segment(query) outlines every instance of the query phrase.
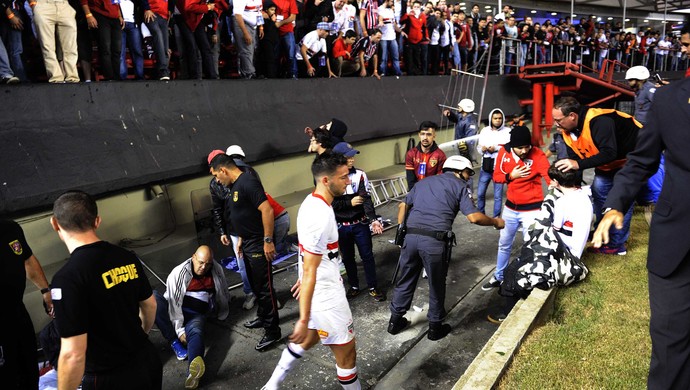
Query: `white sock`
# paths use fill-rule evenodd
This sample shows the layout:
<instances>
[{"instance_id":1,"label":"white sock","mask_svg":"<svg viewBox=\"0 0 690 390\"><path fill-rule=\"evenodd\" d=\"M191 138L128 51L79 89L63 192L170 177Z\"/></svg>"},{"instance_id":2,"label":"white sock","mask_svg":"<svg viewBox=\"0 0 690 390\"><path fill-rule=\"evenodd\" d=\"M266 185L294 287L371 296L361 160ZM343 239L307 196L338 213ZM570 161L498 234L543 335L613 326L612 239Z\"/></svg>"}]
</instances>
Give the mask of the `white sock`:
<instances>
[{"instance_id":1,"label":"white sock","mask_svg":"<svg viewBox=\"0 0 690 390\"><path fill-rule=\"evenodd\" d=\"M357 373L357 368L356 366L350 369L345 369L341 368L336 365L337 375L339 381L344 390L361 390L361 385Z\"/></svg>"},{"instance_id":2,"label":"white sock","mask_svg":"<svg viewBox=\"0 0 690 390\"><path fill-rule=\"evenodd\" d=\"M304 350L299 344L289 343L281 355L281 357L270 379L263 388L268 390L277 389L287 376L287 374L293 367L296 363L298 359L302 357Z\"/></svg>"}]
</instances>

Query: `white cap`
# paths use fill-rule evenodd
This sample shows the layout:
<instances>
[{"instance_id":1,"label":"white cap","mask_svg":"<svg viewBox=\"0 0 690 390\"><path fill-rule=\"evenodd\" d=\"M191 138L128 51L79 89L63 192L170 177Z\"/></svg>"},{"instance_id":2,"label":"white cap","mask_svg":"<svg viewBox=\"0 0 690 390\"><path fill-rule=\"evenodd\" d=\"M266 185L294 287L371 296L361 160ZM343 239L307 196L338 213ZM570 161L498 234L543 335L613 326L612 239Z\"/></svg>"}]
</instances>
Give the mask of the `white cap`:
<instances>
[{"instance_id":1,"label":"white cap","mask_svg":"<svg viewBox=\"0 0 690 390\"><path fill-rule=\"evenodd\" d=\"M473 112L475 108L475 104L471 99L466 98L462 100L458 103L458 107L464 112L471 113Z\"/></svg>"},{"instance_id":2,"label":"white cap","mask_svg":"<svg viewBox=\"0 0 690 390\"><path fill-rule=\"evenodd\" d=\"M462 156L457 155L451 156L447 158L443 166L443 169L453 169L458 171L462 171L465 169L469 169L473 171L471 162L466 158Z\"/></svg>"},{"instance_id":3,"label":"white cap","mask_svg":"<svg viewBox=\"0 0 690 390\"><path fill-rule=\"evenodd\" d=\"M626 71L625 79L628 80L634 79L641 80L646 80L650 78L650 73L648 69L644 66L638 65L640 66L634 66L630 68Z\"/></svg>"},{"instance_id":4,"label":"white cap","mask_svg":"<svg viewBox=\"0 0 690 390\"><path fill-rule=\"evenodd\" d=\"M227 148L226 152L227 156L238 155L242 157L246 157L244 152L242 148L238 145L232 145Z\"/></svg>"}]
</instances>

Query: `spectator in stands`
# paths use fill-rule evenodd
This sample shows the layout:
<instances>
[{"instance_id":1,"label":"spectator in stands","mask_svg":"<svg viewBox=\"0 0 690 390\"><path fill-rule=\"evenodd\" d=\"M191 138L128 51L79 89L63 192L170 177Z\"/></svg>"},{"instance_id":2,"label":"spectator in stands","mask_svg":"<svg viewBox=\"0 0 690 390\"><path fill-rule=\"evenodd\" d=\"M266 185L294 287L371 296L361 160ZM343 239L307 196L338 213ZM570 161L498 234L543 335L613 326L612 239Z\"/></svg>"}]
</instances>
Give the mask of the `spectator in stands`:
<instances>
[{"instance_id":1,"label":"spectator in stands","mask_svg":"<svg viewBox=\"0 0 690 390\"><path fill-rule=\"evenodd\" d=\"M502 147L497 156L493 176L494 183L507 183L508 187L506 203L501 216L505 221L505 229L501 230L498 247L497 266L493 276L482 286L482 290L487 291L499 287L503 279L503 272L509 261L513 241L520 226L523 234L523 241L527 236L527 229L539 211L544 195L541 183L543 179L548 185L550 181L548 171L550 164L544 153L538 148L533 147L529 128L522 126L517 126L511 130L509 143Z\"/></svg>"},{"instance_id":2,"label":"spectator in stands","mask_svg":"<svg viewBox=\"0 0 690 390\"><path fill-rule=\"evenodd\" d=\"M258 78L276 78L278 74L277 65L278 60L275 55L281 43L281 41L276 12L277 6L270 1L264 4L262 15L264 20L263 29L263 37L260 38L257 53L257 61L256 65L257 71ZM291 61L295 59L293 53L292 60L288 59L288 67L292 69ZM296 76L297 73L290 70L290 77ZM292 48L294 49L294 33L291 31L293 42Z\"/></svg>"},{"instance_id":3,"label":"spectator in stands","mask_svg":"<svg viewBox=\"0 0 690 390\"><path fill-rule=\"evenodd\" d=\"M124 27L124 21L118 4L110 0L81 0L82 7L86 17L87 23L90 29L97 31L98 42L99 62L100 71L105 80L117 80L121 78L119 73L121 57L122 33L121 31Z\"/></svg>"},{"instance_id":4,"label":"spectator in stands","mask_svg":"<svg viewBox=\"0 0 690 390\"><path fill-rule=\"evenodd\" d=\"M486 54L485 54L490 42L489 30L486 17L481 17L479 20L476 32L477 36L477 63L476 68L478 73L482 73L486 70L481 66L487 63Z\"/></svg>"},{"instance_id":5,"label":"spectator in stands","mask_svg":"<svg viewBox=\"0 0 690 390\"><path fill-rule=\"evenodd\" d=\"M530 55L532 41L534 40L534 30L533 21L531 16L526 16L523 22L519 26L519 36L521 49L520 56L519 67L523 67L527 64L527 60Z\"/></svg>"},{"instance_id":6,"label":"spectator in stands","mask_svg":"<svg viewBox=\"0 0 690 390\"><path fill-rule=\"evenodd\" d=\"M536 64L541 64L545 63L544 45L544 41L546 40L546 28L538 23L534 23L534 51L536 55Z\"/></svg>"},{"instance_id":7,"label":"spectator in stands","mask_svg":"<svg viewBox=\"0 0 690 390\"><path fill-rule=\"evenodd\" d=\"M22 300L25 293L26 279L30 280L40 291L46 312L50 316L54 316L52 299L48 282L40 263L32 251L19 224L10 220L0 219L0 240L3 244L0 250L0 270L3 276L3 282L0 286L0 294L4 297L0 301L0 309L5 319L0 324L0 347L2 362L0 366L0 377L3 382L3 388L10 390L37 389L39 382L38 360L35 334L31 319Z\"/></svg>"},{"instance_id":8,"label":"spectator in stands","mask_svg":"<svg viewBox=\"0 0 690 390\"><path fill-rule=\"evenodd\" d=\"M218 74L214 65L213 54L206 30L206 26L202 21L205 15L214 12L209 16L214 17L215 12L222 12L228 8L227 4L223 1L219 1L212 3L208 3L204 0L183 0L177 5L181 12L184 23L179 23L178 27L184 43L184 55L187 65L190 79L196 79L201 80L202 76L214 80L218 78ZM242 10L235 2L234 7L235 11L240 10L240 19ZM236 42L242 40L242 35L235 34ZM199 69L199 52L201 55L201 64L203 72Z\"/></svg>"},{"instance_id":9,"label":"spectator in stands","mask_svg":"<svg viewBox=\"0 0 690 390\"><path fill-rule=\"evenodd\" d=\"M453 66L453 56L452 52L454 40L453 31L453 24L447 17L447 11L440 11L441 13L439 30L440 36L439 40L440 52L440 61L443 66L444 74L449 75Z\"/></svg>"},{"instance_id":10,"label":"spectator in stands","mask_svg":"<svg viewBox=\"0 0 690 390\"><path fill-rule=\"evenodd\" d=\"M435 141L436 131L439 127L436 123L429 121L423 121L419 127L419 133L420 143L415 147L407 151L405 161L406 177L408 185L408 190L412 189L416 182L420 181L426 177L436 175L441 173L443 164L446 159L446 155L438 146Z\"/></svg>"},{"instance_id":11,"label":"spectator in stands","mask_svg":"<svg viewBox=\"0 0 690 390\"><path fill-rule=\"evenodd\" d=\"M472 34L471 28L466 22L466 14L461 10L458 14L458 23L460 27L460 35L457 40L458 44L458 48L460 56L460 63L463 71L468 71L469 55L469 50L473 47Z\"/></svg>"},{"instance_id":12,"label":"spectator in stands","mask_svg":"<svg viewBox=\"0 0 690 390\"><path fill-rule=\"evenodd\" d=\"M513 15L513 11L514 11L513 7L509 5L503 5L502 12L499 13L494 16L495 21L496 20L501 19L501 20L506 21L508 17L509 16Z\"/></svg>"},{"instance_id":13,"label":"spectator in stands","mask_svg":"<svg viewBox=\"0 0 690 390\"><path fill-rule=\"evenodd\" d=\"M372 77L380 78L378 71L378 56L377 51L378 45L382 37L382 34L380 30L374 30L369 36L360 38L353 46L352 53L355 56L360 67L360 77L365 77L368 75L367 64L372 68Z\"/></svg>"},{"instance_id":14,"label":"spectator in stands","mask_svg":"<svg viewBox=\"0 0 690 390\"><path fill-rule=\"evenodd\" d=\"M359 71L361 65L352 56L352 48L354 43L357 38L355 31L347 31L344 37L340 37L335 40L333 49L332 51L333 55L331 68L338 77L352 75Z\"/></svg>"},{"instance_id":15,"label":"spectator in stands","mask_svg":"<svg viewBox=\"0 0 690 390\"><path fill-rule=\"evenodd\" d=\"M263 17L261 13L262 7L262 0L233 0L233 13L235 17L234 32L235 42L238 48L239 66L239 71L241 76L246 79L256 78L256 72L253 61L256 48L256 40L263 38Z\"/></svg>"},{"instance_id":16,"label":"spectator in stands","mask_svg":"<svg viewBox=\"0 0 690 390\"><path fill-rule=\"evenodd\" d=\"M143 40L141 32L139 28L139 22L135 21L135 4L130 0L119 0L120 9L124 20L124 27L122 30L122 40L120 66L119 70L121 79L126 81L128 74L128 67L126 57L126 49L128 47L136 80L144 80L144 59L142 49L142 44Z\"/></svg>"},{"instance_id":17,"label":"spectator in stands","mask_svg":"<svg viewBox=\"0 0 690 390\"><path fill-rule=\"evenodd\" d=\"M359 6L359 12L360 26L362 27L361 34L362 37L367 37L370 31L372 31L377 28L378 28L379 24L378 10L379 6L378 1L374 0L362 0Z\"/></svg>"},{"instance_id":18,"label":"spectator in stands","mask_svg":"<svg viewBox=\"0 0 690 390\"><path fill-rule=\"evenodd\" d=\"M162 335L170 344L178 360L189 359L188 372L185 382L185 389L195 389L205 371L204 354L205 350L204 329L207 318L216 318L221 321L225 320L229 315L228 298L228 287L223 268L214 258L213 251L207 245L201 245L191 257L175 267L168 276L164 295L154 290L157 305L155 322Z\"/></svg>"},{"instance_id":19,"label":"spectator in stands","mask_svg":"<svg viewBox=\"0 0 690 390\"><path fill-rule=\"evenodd\" d=\"M382 234L383 226L377 218L376 213L369 191L369 181L365 172L354 167L355 157L359 152L346 142L340 142L333 147L333 152L344 155L347 159L349 182L344 194L334 198L332 204L338 226L338 242L350 287L346 293L346 298L351 299L360 294L360 288L354 250L356 245L363 264L369 295L377 302L385 301L386 297L378 288L376 273L376 266L373 253L372 234Z\"/></svg>"},{"instance_id":20,"label":"spectator in stands","mask_svg":"<svg viewBox=\"0 0 690 390\"><path fill-rule=\"evenodd\" d=\"M401 16L400 23L404 28L401 34L406 38L405 55L408 75L421 75L421 45L423 40L428 40L428 36L426 28L426 17L421 11L421 2L418 0L414 0L413 5L409 12Z\"/></svg>"},{"instance_id":21,"label":"spectator in stands","mask_svg":"<svg viewBox=\"0 0 690 390\"><path fill-rule=\"evenodd\" d=\"M11 68L10 63L6 49L4 44L0 38L0 84L15 84L20 83L20 79L15 76Z\"/></svg>"},{"instance_id":22,"label":"spectator in stands","mask_svg":"<svg viewBox=\"0 0 690 390\"><path fill-rule=\"evenodd\" d=\"M671 61L667 61L670 48L672 44L671 41L671 35L661 38L657 43L655 70L662 71L666 71Z\"/></svg>"},{"instance_id":23,"label":"spectator in stands","mask_svg":"<svg viewBox=\"0 0 690 390\"><path fill-rule=\"evenodd\" d=\"M358 26L355 22L356 14L356 8L352 5L348 4L346 0L333 0L333 13L334 15L333 26L330 31L330 33L333 37L330 43L331 43L338 37L343 36L346 32L351 30L357 32L356 27Z\"/></svg>"},{"instance_id":24,"label":"spectator in stands","mask_svg":"<svg viewBox=\"0 0 690 390\"><path fill-rule=\"evenodd\" d=\"M168 26L170 17L170 12L168 8L168 1L164 0L150 0L142 2L144 10L144 21L152 36L153 47L158 71L157 76L161 81L166 81L170 80L169 62L170 58L169 49L169 30Z\"/></svg>"},{"instance_id":25,"label":"spectator in stands","mask_svg":"<svg viewBox=\"0 0 690 390\"><path fill-rule=\"evenodd\" d=\"M80 82L76 66L78 57L77 50L77 30L74 9L66 2L45 2L39 5L37 1L31 1L34 23L39 41L49 82L54 83L68 82L73 83ZM62 50L62 64L59 63L56 51L56 31L59 42L59 46ZM94 18L89 18L95 23Z\"/></svg>"},{"instance_id":26,"label":"spectator in stands","mask_svg":"<svg viewBox=\"0 0 690 390\"><path fill-rule=\"evenodd\" d=\"M518 71L515 66L515 58L517 50L518 36L518 29L515 23L515 19L513 15L506 17L504 33L505 61L505 67L504 74L517 73Z\"/></svg>"},{"instance_id":27,"label":"spectator in stands","mask_svg":"<svg viewBox=\"0 0 690 390\"><path fill-rule=\"evenodd\" d=\"M299 44L300 50L297 54L299 72L301 77L338 77L331 71L330 60L328 62L326 36L327 38L331 25L328 23L322 22L317 25L317 29L307 34Z\"/></svg>"},{"instance_id":28,"label":"spectator in stands","mask_svg":"<svg viewBox=\"0 0 690 390\"><path fill-rule=\"evenodd\" d=\"M280 55L285 57L286 61L286 65L288 70L286 74L288 78L296 78L298 73L296 54L295 28L294 23L299 12L296 0L272 0L276 7L275 12L276 18L273 22L278 29L280 37ZM268 8L269 1L264 8Z\"/></svg>"},{"instance_id":29,"label":"spectator in stands","mask_svg":"<svg viewBox=\"0 0 690 390\"><path fill-rule=\"evenodd\" d=\"M378 9L379 23L379 27L382 35L380 43L382 53L380 68L380 75L386 76L388 68L388 59L390 55L393 71L396 76L401 76L402 74L399 63L399 50L396 38L396 33L401 31L395 19L394 8L394 0L385 0Z\"/></svg>"},{"instance_id":30,"label":"spectator in stands","mask_svg":"<svg viewBox=\"0 0 690 390\"><path fill-rule=\"evenodd\" d=\"M334 12L333 0L306 0L305 9L303 14L305 22L305 30L307 33L313 31L317 28L317 24L322 22L329 23L333 22L335 17Z\"/></svg>"},{"instance_id":31,"label":"spectator in stands","mask_svg":"<svg viewBox=\"0 0 690 390\"><path fill-rule=\"evenodd\" d=\"M19 5L21 3L5 0L0 1L0 13L4 16L0 20L0 38L6 51L5 58L0 61L8 62L13 74L22 82L28 81L24 68L24 64L22 58L23 49L22 38L22 33L24 29L24 20L28 20L28 16L23 6ZM4 55L0 53L0 58Z\"/></svg>"},{"instance_id":32,"label":"spectator in stands","mask_svg":"<svg viewBox=\"0 0 690 390\"><path fill-rule=\"evenodd\" d=\"M428 60L431 66L431 70L430 71L432 75L438 75L439 71L441 48L440 49L441 30L444 30L444 21L441 17L441 10L435 9L432 16L428 18L427 24L429 33L429 45Z\"/></svg>"}]
</instances>

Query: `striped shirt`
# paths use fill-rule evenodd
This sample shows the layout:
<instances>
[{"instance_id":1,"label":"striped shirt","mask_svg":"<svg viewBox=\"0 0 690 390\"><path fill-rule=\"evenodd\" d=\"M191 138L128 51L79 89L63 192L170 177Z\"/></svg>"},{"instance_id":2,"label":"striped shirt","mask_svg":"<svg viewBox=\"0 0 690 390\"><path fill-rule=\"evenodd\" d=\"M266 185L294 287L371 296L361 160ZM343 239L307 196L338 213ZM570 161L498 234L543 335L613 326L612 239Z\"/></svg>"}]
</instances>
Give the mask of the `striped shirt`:
<instances>
[{"instance_id":1,"label":"striped shirt","mask_svg":"<svg viewBox=\"0 0 690 390\"><path fill-rule=\"evenodd\" d=\"M368 30L372 30L378 27L378 8L379 6L377 0L363 0L359 8L361 10L366 10L365 18L366 28Z\"/></svg>"}]
</instances>

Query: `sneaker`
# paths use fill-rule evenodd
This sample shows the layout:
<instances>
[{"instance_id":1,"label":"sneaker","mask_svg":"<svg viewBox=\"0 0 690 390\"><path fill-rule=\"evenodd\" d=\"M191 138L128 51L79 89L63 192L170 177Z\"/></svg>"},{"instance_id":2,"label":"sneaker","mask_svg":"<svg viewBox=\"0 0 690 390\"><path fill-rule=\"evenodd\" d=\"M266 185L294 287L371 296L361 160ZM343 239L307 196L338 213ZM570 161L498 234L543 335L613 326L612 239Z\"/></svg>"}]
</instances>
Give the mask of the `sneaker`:
<instances>
[{"instance_id":1,"label":"sneaker","mask_svg":"<svg viewBox=\"0 0 690 390\"><path fill-rule=\"evenodd\" d=\"M0 84L16 84L20 83L20 79L14 76L8 76L10 75L6 76L5 76L0 79Z\"/></svg>"},{"instance_id":2,"label":"sneaker","mask_svg":"<svg viewBox=\"0 0 690 390\"><path fill-rule=\"evenodd\" d=\"M375 288L371 288L370 290L369 288L369 294L375 301L380 302L384 301L386 300L386 296L385 294L380 292L376 289Z\"/></svg>"},{"instance_id":3,"label":"sneaker","mask_svg":"<svg viewBox=\"0 0 690 390\"><path fill-rule=\"evenodd\" d=\"M177 359L181 361L186 359L188 355L188 353L186 347L178 340L176 340L171 343L171 347L174 352L175 352Z\"/></svg>"},{"instance_id":4,"label":"sneaker","mask_svg":"<svg viewBox=\"0 0 690 390\"><path fill-rule=\"evenodd\" d=\"M627 251L624 245L617 247L613 247L606 245L604 245L599 248L591 247L587 248L587 252L596 254L617 255L626 255Z\"/></svg>"},{"instance_id":5,"label":"sneaker","mask_svg":"<svg viewBox=\"0 0 690 390\"><path fill-rule=\"evenodd\" d=\"M170 79L170 77L168 76L163 76L158 80L163 81L169 81Z\"/></svg>"},{"instance_id":6,"label":"sneaker","mask_svg":"<svg viewBox=\"0 0 690 390\"><path fill-rule=\"evenodd\" d=\"M496 324L500 324L504 321L506 317L506 313L491 313L487 315L487 320L492 323Z\"/></svg>"},{"instance_id":7,"label":"sneaker","mask_svg":"<svg viewBox=\"0 0 690 390\"><path fill-rule=\"evenodd\" d=\"M256 346L255 349L262 352L270 346L278 342L281 338L281 333L279 332L274 334L268 333L265 334Z\"/></svg>"},{"instance_id":8,"label":"sneaker","mask_svg":"<svg viewBox=\"0 0 690 390\"><path fill-rule=\"evenodd\" d=\"M347 299L351 299L354 298L359 295L360 291L359 289L354 287L351 287L347 290L346 295Z\"/></svg>"},{"instance_id":9,"label":"sneaker","mask_svg":"<svg viewBox=\"0 0 690 390\"><path fill-rule=\"evenodd\" d=\"M497 288L501 286L501 281L497 280L494 276L492 276L489 281L482 286L482 290L485 291L489 291L493 289L493 288Z\"/></svg>"},{"instance_id":10,"label":"sneaker","mask_svg":"<svg viewBox=\"0 0 690 390\"><path fill-rule=\"evenodd\" d=\"M243 309L246 310L250 310L255 306L256 300L256 296L251 293L246 295L245 300L243 304Z\"/></svg>"},{"instance_id":11,"label":"sneaker","mask_svg":"<svg viewBox=\"0 0 690 390\"><path fill-rule=\"evenodd\" d=\"M189 372L188 376L185 381L185 389L196 389L198 386L200 378L204 375L205 371L205 364L203 358L200 356L196 356L191 362L189 366Z\"/></svg>"}]
</instances>

